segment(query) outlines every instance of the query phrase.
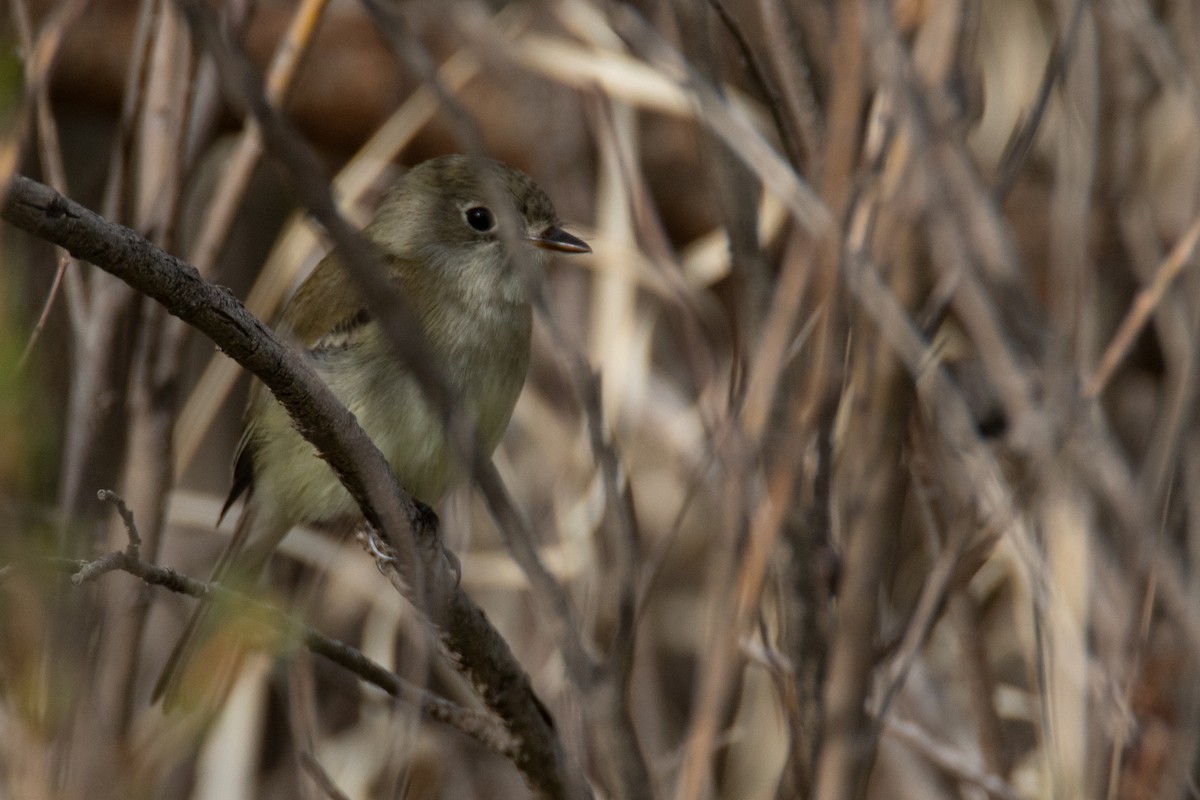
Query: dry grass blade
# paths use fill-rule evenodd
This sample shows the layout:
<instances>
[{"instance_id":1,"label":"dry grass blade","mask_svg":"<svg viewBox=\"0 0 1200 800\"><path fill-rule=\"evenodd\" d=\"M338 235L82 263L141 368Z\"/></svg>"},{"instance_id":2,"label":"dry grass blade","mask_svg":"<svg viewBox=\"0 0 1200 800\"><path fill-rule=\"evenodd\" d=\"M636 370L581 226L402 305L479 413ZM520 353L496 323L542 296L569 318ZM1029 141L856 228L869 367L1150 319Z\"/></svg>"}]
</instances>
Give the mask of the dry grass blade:
<instances>
[{"instance_id":1,"label":"dry grass blade","mask_svg":"<svg viewBox=\"0 0 1200 800\"><path fill-rule=\"evenodd\" d=\"M210 274L219 251L227 236L252 174L261 157L263 146L260 127L250 119L235 143L216 193L202 215L203 225L189 254L189 261L205 275ZM294 84L299 69L327 5L327 0L307 0L298 9L278 47L265 77L265 89L268 102L281 108Z\"/></svg>"},{"instance_id":2,"label":"dry grass blade","mask_svg":"<svg viewBox=\"0 0 1200 800\"><path fill-rule=\"evenodd\" d=\"M1095 398L1101 393L1168 290L1179 275L1192 262L1200 236L1200 218L1196 218L1156 270L1150 284L1140 290L1105 350L1096 368L1083 385L1084 397Z\"/></svg>"},{"instance_id":3,"label":"dry grass blade","mask_svg":"<svg viewBox=\"0 0 1200 800\"><path fill-rule=\"evenodd\" d=\"M26 62L26 93L36 110L35 116L39 146L38 151L43 168L51 184L61 192L69 193L57 123L50 106L49 82L55 58L66 32L83 12L85 5L81 0L73 0L60 6L46 22L35 39L26 0L13 0L12 13L21 48L30 55ZM57 273L17 366L26 363L35 346L65 279L67 289L66 298L72 326L81 326L87 314L85 291L74 263L66 254L60 254ZM16 153L22 137L9 137L0 154L0 185L5 184L16 164ZM18 124L17 130L25 126Z\"/></svg>"}]
</instances>

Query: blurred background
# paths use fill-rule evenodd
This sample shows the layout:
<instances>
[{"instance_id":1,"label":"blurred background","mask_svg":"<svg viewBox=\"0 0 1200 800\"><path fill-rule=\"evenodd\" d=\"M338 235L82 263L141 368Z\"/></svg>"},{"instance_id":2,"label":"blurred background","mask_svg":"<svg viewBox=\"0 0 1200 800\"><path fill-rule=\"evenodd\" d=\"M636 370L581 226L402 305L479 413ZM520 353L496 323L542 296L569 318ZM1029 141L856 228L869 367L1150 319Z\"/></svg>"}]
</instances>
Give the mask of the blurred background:
<instances>
[{"instance_id":1,"label":"blurred background","mask_svg":"<svg viewBox=\"0 0 1200 800\"><path fill-rule=\"evenodd\" d=\"M319 152L346 216L360 224L405 165L476 146L531 173L594 254L556 262L545 277L551 314L538 320L530 375L496 463L571 606L560 618L508 555L480 498L464 488L439 507L444 538L462 562L462 584L509 642L599 798L1182 798L1200 795L1200 431L1196 411L1200 280L1193 265L1200 224L1200 7L1147 0L783 0L225 1L208 4L305 140ZM16 798L491 798L528 796L518 770L500 754L296 649L248 659L234 689L211 714L163 715L149 691L193 602L116 572L83 587L39 566L39 556L91 557L126 546L124 526L96 491L114 489L135 513L146 559L203 579L232 526L216 527L249 379L206 340L106 274L4 224L0 245L0 796ZM0 174L27 173L186 259L267 321L328 247L257 129L223 91L213 64L171 0L7 0L0 23ZM429 689L471 709L482 705L356 542L297 530L276 557L269 593L305 621L390 666L424 652ZM596 672L583 675L562 648L580 643Z\"/></svg>"}]
</instances>

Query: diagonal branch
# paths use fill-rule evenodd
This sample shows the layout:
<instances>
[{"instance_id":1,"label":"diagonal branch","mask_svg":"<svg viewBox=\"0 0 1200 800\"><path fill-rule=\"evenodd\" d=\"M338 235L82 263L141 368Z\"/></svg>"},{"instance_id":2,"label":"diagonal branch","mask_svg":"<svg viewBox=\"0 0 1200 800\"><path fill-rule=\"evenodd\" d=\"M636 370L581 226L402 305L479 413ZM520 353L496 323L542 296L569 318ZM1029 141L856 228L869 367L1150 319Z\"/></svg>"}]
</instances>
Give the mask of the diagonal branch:
<instances>
[{"instance_id":1,"label":"diagonal branch","mask_svg":"<svg viewBox=\"0 0 1200 800\"><path fill-rule=\"evenodd\" d=\"M92 561L57 557L39 558L10 564L0 569L0 585L17 572L33 570L47 570L69 574L75 586L91 582L113 571L125 572L150 585L193 597L210 597L218 602L245 609L256 618L285 633L287 639L300 640L308 650L327 659L395 698L411 702L428 719L449 725L488 748L510 758L514 756L514 745L508 732L499 730L493 719L480 712L468 709L404 680L355 648L302 624L278 609L231 590L219 584L199 581L170 568L149 564L127 549L113 552ZM120 498L105 490L108 499L119 502Z\"/></svg>"},{"instance_id":2,"label":"diagonal branch","mask_svg":"<svg viewBox=\"0 0 1200 800\"><path fill-rule=\"evenodd\" d=\"M409 542L404 532L411 529L416 547L397 547L398 562L410 600L430 618L455 661L519 744L513 760L537 795L550 798L587 796L586 784L575 768L568 769L562 745L552 722L506 642L470 598L460 590L453 570L441 547L438 530L419 513L411 498L401 489L381 453L304 359L285 345L227 291L204 281L193 267L159 249L133 231L109 221L31 179L16 175L11 181L0 215L17 227L53 243L107 271L158 302L213 340L224 352L262 380L290 413L298 431L310 441L354 497L369 522L391 542Z\"/></svg>"}]
</instances>

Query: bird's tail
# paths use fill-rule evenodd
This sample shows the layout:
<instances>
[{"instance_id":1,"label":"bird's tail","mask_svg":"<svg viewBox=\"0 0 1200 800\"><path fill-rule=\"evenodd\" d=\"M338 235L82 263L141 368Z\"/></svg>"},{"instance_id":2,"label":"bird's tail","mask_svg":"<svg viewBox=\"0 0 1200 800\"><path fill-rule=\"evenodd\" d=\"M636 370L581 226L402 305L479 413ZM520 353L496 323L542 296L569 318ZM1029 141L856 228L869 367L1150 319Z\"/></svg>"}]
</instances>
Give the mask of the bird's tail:
<instances>
[{"instance_id":1,"label":"bird's tail","mask_svg":"<svg viewBox=\"0 0 1200 800\"><path fill-rule=\"evenodd\" d=\"M194 706L201 700L222 698L232 681L245 650L243 616L238 609L215 601L212 597L202 597L174 647L153 690L152 701L162 700L164 710ZM262 527L276 527L252 502L247 502L232 537L219 558L209 580L236 591L247 592L255 586L273 549L254 545L267 541L276 542L281 536L274 535L274 531L264 532Z\"/></svg>"}]
</instances>

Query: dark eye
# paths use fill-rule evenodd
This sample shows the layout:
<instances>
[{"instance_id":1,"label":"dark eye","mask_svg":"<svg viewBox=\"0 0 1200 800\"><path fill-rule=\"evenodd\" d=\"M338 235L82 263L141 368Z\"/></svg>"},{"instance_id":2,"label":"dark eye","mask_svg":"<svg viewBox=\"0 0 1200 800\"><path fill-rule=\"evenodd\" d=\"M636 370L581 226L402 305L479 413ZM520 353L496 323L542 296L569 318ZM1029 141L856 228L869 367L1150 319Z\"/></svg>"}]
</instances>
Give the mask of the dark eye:
<instances>
[{"instance_id":1,"label":"dark eye","mask_svg":"<svg viewBox=\"0 0 1200 800\"><path fill-rule=\"evenodd\" d=\"M478 206L468 209L465 213L465 217L468 224L475 230L481 232L488 232L494 229L495 225L495 219L491 211L487 207Z\"/></svg>"}]
</instances>

